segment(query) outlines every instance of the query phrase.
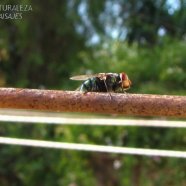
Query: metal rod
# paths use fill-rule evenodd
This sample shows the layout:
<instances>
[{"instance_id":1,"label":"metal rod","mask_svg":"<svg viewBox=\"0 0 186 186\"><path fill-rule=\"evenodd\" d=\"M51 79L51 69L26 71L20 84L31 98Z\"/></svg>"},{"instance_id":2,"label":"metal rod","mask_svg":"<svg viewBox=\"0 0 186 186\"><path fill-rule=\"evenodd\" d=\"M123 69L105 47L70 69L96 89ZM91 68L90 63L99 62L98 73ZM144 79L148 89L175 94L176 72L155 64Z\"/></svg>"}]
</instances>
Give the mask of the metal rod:
<instances>
[{"instance_id":1,"label":"metal rod","mask_svg":"<svg viewBox=\"0 0 186 186\"><path fill-rule=\"evenodd\" d=\"M126 115L153 116L170 116L186 118L186 97L184 96L155 95L139 94L124 94L112 93L112 100L108 93L86 93L86 94L76 91L70 91L48 90L29 89L9 88L0 88L0 108L22 109L41 110L49 111L72 112L78 112L101 113L119 114Z\"/></svg>"},{"instance_id":2,"label":"metal rod","mask_svg":"<svg viewBox=\"0 0 186 186\"><path fill-rule=\"evenodd\" d=\"M16 138L0 137L0 142L1 144L18 145L24 146L39 147L45 148L64 149L74 150L85 151L101 152L108 153L113 153L126 154L135 155L154 156L167 157L186 158L186 151L176 151L168 150L148 149L139 148L123 147L118 147L110 146L98 145L84 144L72 143L58 142L46 141L40 140L36 140L20 139Z\"/></svg>"},{"instance_id":3,"label":"metal rod","mask_svg":"<svg viewBox=\"0 0 186 186\"><path fill-rule=\"evenodd\" d=\"M59 116L61 117L50 116L28 115L27 116L23 115L10 115L0 114L0 121L11 122L21 122L25 124L27 123L31 124L31 123L36 124L40 123L43 124L47 124L68 125L77 125L98 126L128 126L133 127L131 126L146 127L158 127L179 128L186 128L186 123L185 121L155 120L132 119L122 119L102 118L95 118L85 117L87 118L81 117L73 117L73 115L70 117ZM28 114L30 113L29 111Z\"/></svg>"}]
</instances>

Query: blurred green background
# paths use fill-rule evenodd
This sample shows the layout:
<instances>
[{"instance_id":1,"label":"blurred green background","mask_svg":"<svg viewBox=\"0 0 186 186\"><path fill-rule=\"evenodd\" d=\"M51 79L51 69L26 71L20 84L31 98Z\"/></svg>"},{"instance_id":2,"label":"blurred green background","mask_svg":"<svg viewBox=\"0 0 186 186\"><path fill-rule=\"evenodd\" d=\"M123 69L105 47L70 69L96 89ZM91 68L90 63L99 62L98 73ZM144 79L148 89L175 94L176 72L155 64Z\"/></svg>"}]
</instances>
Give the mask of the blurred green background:
<instances>
[{"instance_id":1,"label":"blurred green background","mask_svg":"<svg viewBox=\"0 0 186 186\"><path fill-rule=\"evenodd\" d=\"M108 72L126 72L134 84L128 93L144 93L182 95L186 95L186 0L141 0L137 1L129 0L104 0L100 1L80 0L51 0L41 1L21 0L17 1L1 0L1 7L0 14L14 12L3 10L2 5L15 4L32 6L32 11L22 11L22 19L0 19L0 87L18 87L73 90L77 88L80 82L69 81L70 76L89 73ZM176 185L181 186L186 186L186 165L185 160L172 158L157 158L110 154L81 152L62 150L39 149L35 148L8 146L0 145L0 182L1 186L39 185L52 186L89 186L93 185L102 186L121 186L125 185L142 186ZM179 129L131 127L100 127L68 126L25 125L21 123L17 124L0 123L0 135L10 137L84 143L134 147L179 150L186 150L186 129Z\"/></svg>"}]
</instances>

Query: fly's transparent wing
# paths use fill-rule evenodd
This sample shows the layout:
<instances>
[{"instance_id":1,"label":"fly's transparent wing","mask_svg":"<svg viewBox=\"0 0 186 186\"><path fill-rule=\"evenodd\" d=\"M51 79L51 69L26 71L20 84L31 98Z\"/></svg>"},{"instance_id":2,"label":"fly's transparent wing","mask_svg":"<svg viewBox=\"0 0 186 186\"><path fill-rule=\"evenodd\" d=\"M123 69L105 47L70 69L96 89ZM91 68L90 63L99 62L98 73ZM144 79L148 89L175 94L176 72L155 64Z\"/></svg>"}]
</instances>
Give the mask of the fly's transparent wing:
<instances>
[{"instance_id":1,"label":"fly's transparent wing","mask_svg":"<svg viewBox=\"0 0 186 186\"><path fill-rule=\"evenodd\" d=\"M98 74L90 74L90 75L78 75L78 76L73 76L73 77L70 77L71 80L78 80L78 81L83 81L93 77L100 77L101 76L101 74L103 74L103 73L98 73ZM104 73L105 74L105 73Z\"/></svg>"},{"instance_id":2,"label":"fly's transparent wing","mask_svg":"<svg viewBox=\"0 0 186 186\"><path fill-rule=\"evenodd\" d=\"M83 81L88 79L92 77L96 77L93 75L80 75L76 76L70 77L71 80L76 80Z\"/></svg>"}]
</instances>

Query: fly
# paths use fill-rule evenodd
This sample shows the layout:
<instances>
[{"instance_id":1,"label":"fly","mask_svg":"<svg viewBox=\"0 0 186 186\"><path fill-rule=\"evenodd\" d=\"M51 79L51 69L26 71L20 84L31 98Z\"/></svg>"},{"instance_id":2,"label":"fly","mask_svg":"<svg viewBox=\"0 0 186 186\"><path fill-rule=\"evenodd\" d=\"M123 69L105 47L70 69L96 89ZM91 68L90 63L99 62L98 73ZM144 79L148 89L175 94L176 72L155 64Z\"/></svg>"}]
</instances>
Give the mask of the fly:
<instances>
[{"instance_id":1,"label":"fly","mask_svg":"<svg viewBox=\"0 0 186 186\"><path fill-rule=\"evenodd\" d=\"M90 75L84 75L74 76L69 79L74 80L84 81L78 89L78 90L86 93L87 92L108 92L111 98L111 96L110 92L125 92L125 90L129 89L132 83L131 82L126 73L122 72L123 73L101 73Z\"/></svg>"}]
</instances>

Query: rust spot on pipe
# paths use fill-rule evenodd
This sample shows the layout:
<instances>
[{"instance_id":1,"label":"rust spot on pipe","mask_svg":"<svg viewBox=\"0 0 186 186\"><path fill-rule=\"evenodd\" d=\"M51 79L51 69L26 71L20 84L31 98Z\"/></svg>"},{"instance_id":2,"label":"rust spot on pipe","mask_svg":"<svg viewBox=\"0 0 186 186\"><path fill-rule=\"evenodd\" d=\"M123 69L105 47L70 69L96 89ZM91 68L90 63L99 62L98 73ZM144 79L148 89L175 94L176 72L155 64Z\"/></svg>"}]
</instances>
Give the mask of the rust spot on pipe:
<instances>
[{"instance_id":1,"label":"rust spot on pipe","mask_svg":"<svg viewBox=\"0 0 186 186\"><path fill-rule=\"evenodd\" d=\"M101 113L108 113L128 115L151 116L167 116L182 117L186 117L186 97L184 96L153 95L141 94L122 94L112 93L112 99L110 99L109 94L105 93L90 93L84 94L80 92L72 91L45 90L29 89L4 88L0 88L0 108L30 109L39 110L57 111L64 112L78 112Z\"/></svg>"}]
</instances>

